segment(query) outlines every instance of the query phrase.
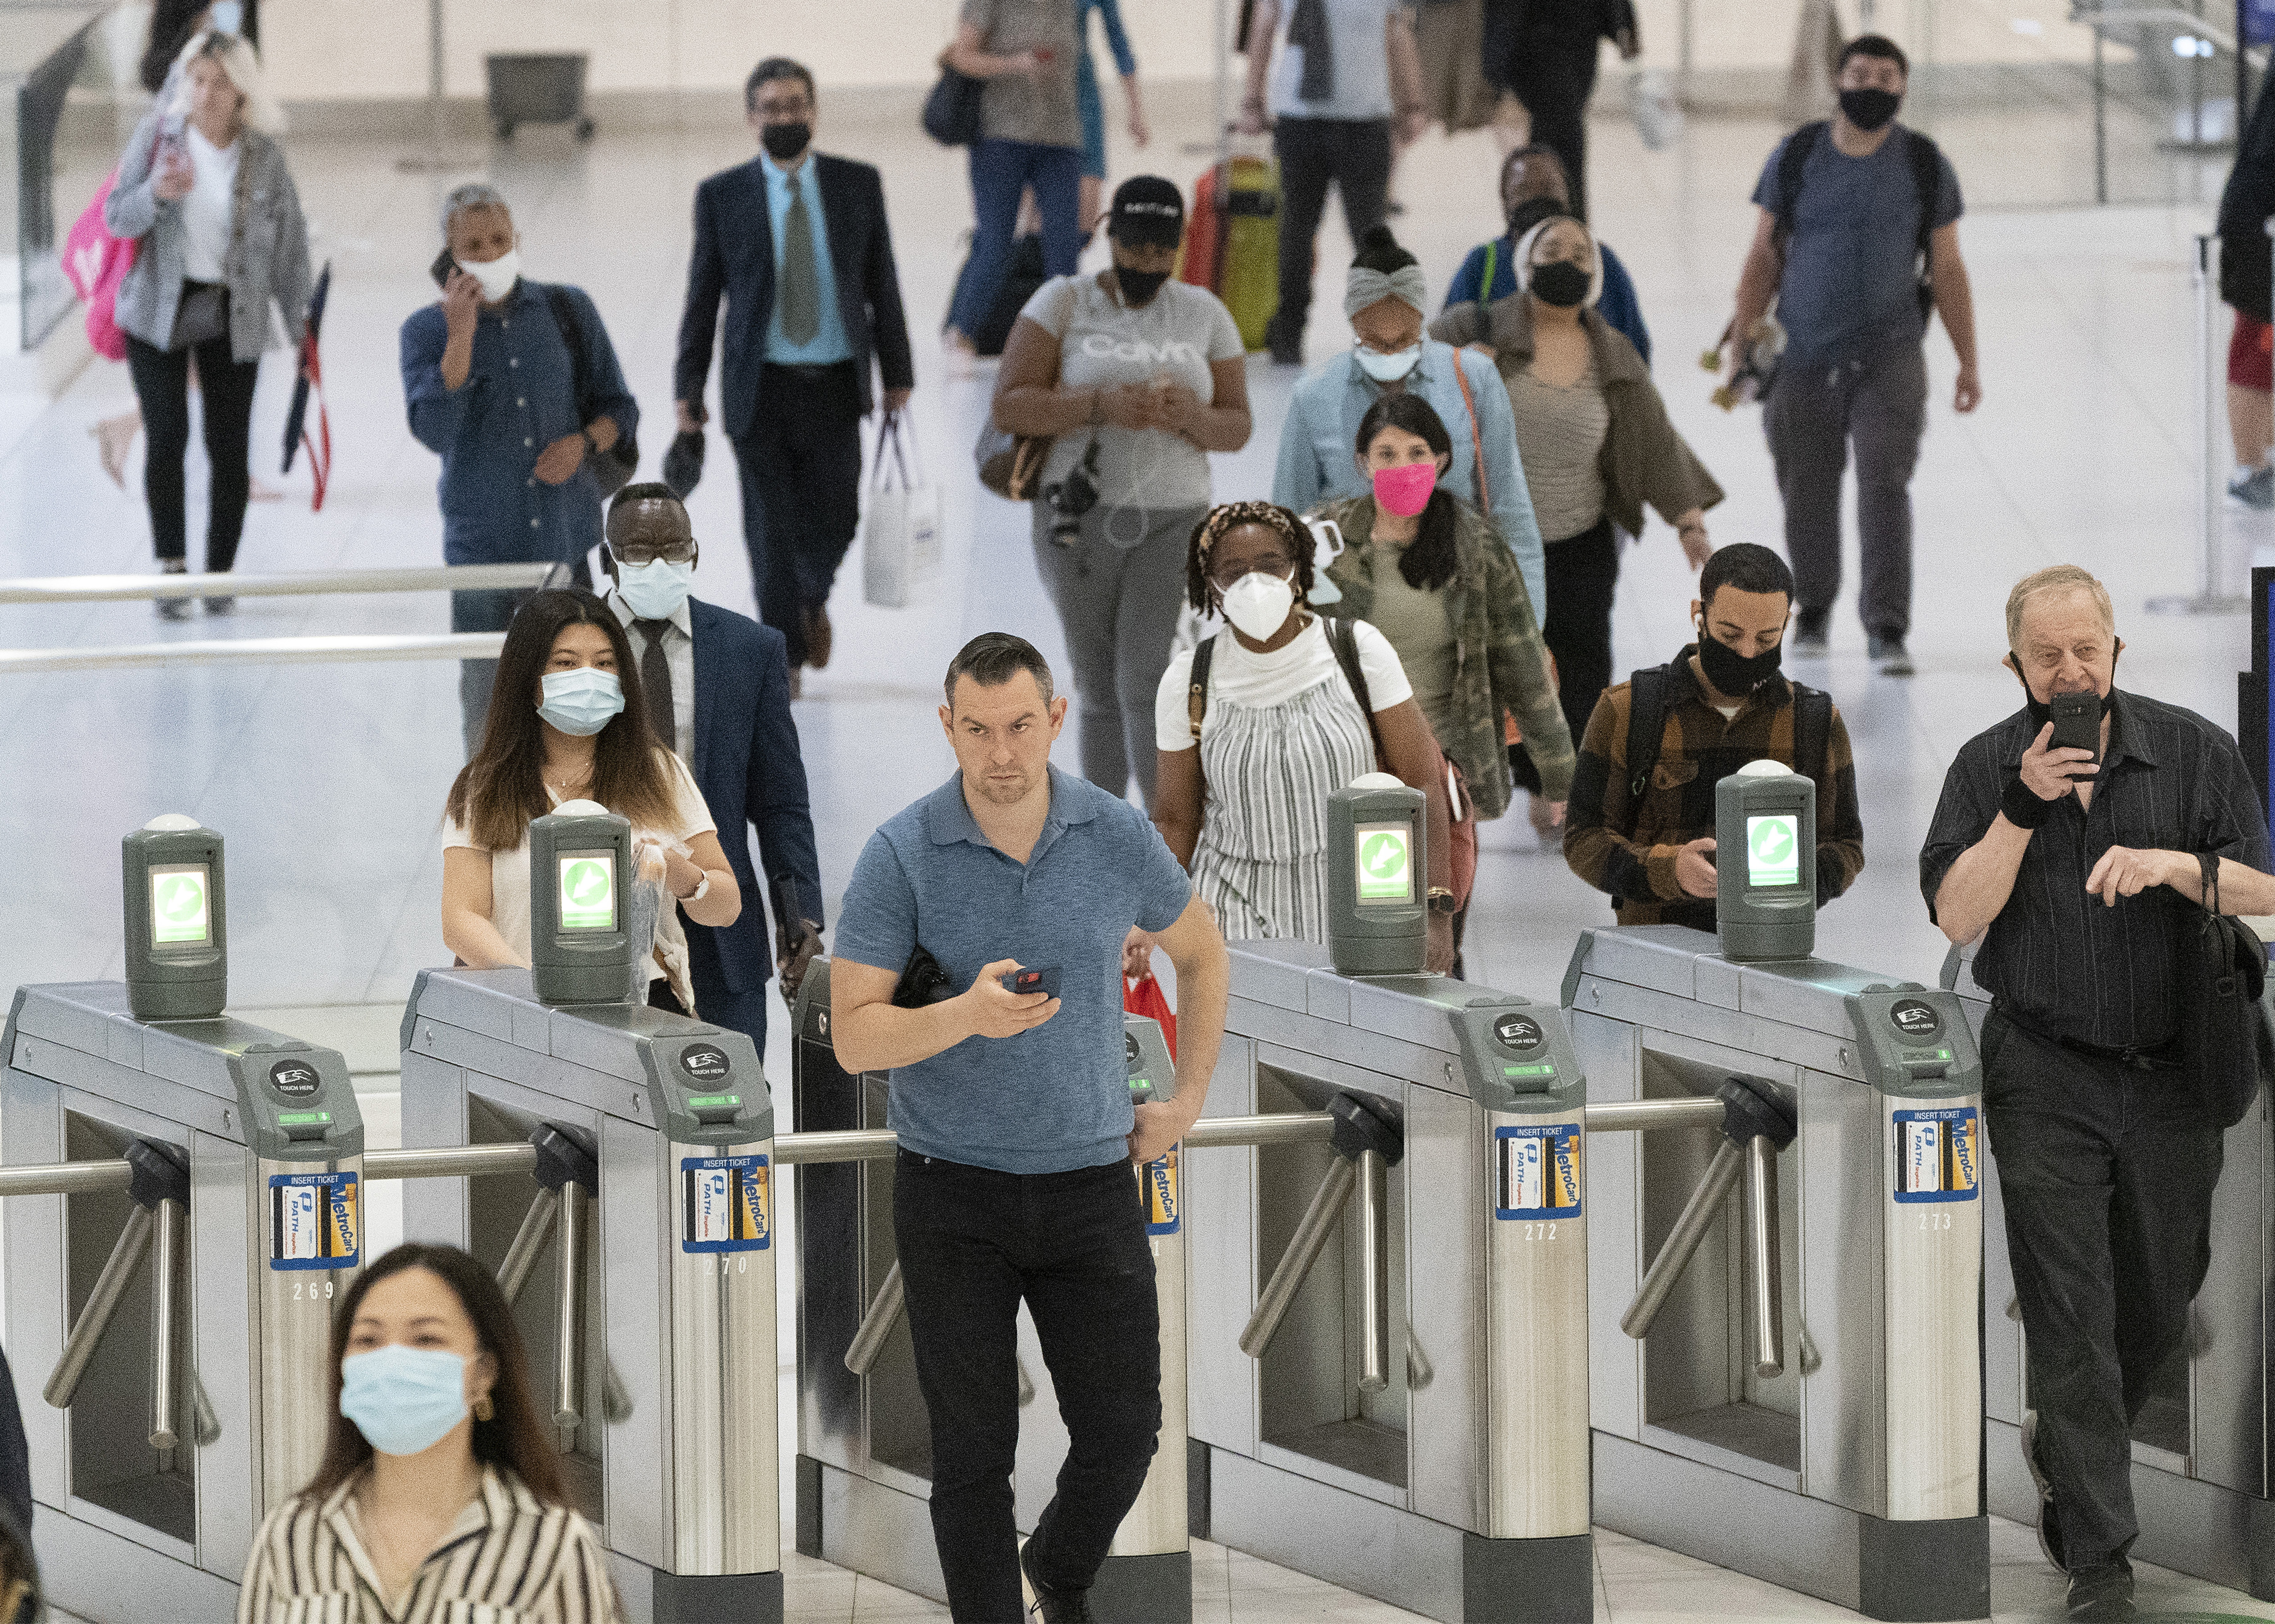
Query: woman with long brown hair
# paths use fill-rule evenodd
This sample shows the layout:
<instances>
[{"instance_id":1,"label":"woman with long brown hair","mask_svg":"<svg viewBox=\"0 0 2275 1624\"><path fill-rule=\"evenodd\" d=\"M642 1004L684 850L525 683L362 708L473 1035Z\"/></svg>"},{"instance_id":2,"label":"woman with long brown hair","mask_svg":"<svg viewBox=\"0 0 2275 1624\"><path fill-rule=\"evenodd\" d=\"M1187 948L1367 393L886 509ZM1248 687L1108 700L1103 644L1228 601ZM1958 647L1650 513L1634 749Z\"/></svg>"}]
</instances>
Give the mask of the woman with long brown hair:
<instances>
[{"instance_id":1,"label":"woman with long brown hair","mask_svg":"<svg viewBox=\"0 0 2275 1624\"><path fill-rule=\"evenodd\" d=\"M466 1252L451 1247L409 1243L378 1258L348 1288L334 1321L329 1357L333 1411L323 1459L309 1485L268 1516L253 1545L241 1589L238 1624L271 1624L318 1616L344 1624L436 1624L476 1613L540 1624L614 1624L622 1613L599 1542L568 1499L559 1461L533 1401L526 1362L508 1303L492 1275Z\"/></svg>"},{"instance_id":2,"label":"woman with long brown hair","mask_svg":"<svg viewBox=\"0 0 2275 1624\"><path fill-rule=\"evenodd\" d=\"M659 916L648 979L667 983L648 1001L696 1014L679 908L699 925L730 925L739 915L742 900L706 804L686 766L654 738L624 627L600 598L579 589L535 593L521 608L507 630L481 745L454 782L446 806L442 924L445 942L462 963L479 969L531 963L528 824L568 802L592 802L631 821L644 876L660 872L666 894L677 904Z\"/></svg>"}]
</instances>

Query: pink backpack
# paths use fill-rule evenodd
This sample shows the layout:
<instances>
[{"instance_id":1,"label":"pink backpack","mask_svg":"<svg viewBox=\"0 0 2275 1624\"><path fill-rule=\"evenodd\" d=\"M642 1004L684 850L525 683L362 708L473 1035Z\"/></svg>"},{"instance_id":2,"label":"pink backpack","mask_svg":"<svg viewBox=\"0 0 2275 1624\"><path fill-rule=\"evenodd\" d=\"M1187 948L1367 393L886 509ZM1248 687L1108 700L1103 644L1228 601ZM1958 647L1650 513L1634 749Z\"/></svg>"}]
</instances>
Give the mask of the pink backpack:
<instances>
[{"instance_id":1,"label":"pink backpack","mask_svg":"<svg viewBox=\"0 0 2275 1624\"><path fill-rule=\"evenodd\" d=\"M104 224L104 206L117 176L115 168L67 233L62 256L63 269L79 296L87 302L86 330L93 349L110 359L125 359L127 351L125 336L115 321L115 306L119 287L135 261L139 241L112 237Z\"/></svg>"}]
</instances>

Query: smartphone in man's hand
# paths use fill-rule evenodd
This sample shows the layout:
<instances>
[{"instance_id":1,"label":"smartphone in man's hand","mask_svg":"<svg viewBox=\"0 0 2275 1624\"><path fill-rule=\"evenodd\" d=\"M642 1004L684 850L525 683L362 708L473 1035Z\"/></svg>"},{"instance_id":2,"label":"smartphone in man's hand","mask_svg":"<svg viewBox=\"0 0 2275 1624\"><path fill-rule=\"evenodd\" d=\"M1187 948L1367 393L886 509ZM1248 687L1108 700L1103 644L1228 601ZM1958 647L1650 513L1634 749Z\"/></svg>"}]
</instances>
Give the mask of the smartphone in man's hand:
<instances>
[{"instance_id":1,"label":"smartphone in man's hand","mask_svg":"<svg viewBox=\"0 0 2275 1624\"><path fill-rule=\"evenodd\" d=\"M1060 966L1053 965L1042 967L1024 967L1006 977L1005 986L1015 995L1041 994L1047 998L1059 997L1060 983Z\"/></svg>"},{"instance_id":2,"label":"smartphone in man's hand","mask_svg":"<svg viewBox=\"0 0 2275 1624\"><path fill-rule=\"evenodd\" d=\"M2048 744L2048 749L2078 749L2089 752L2097 764L2100 760L2102 700L2098 694L2089 691L2082 693L2064 693L2052 696L2050 706L2053 730Z\"/></svg>"}]
</instances>

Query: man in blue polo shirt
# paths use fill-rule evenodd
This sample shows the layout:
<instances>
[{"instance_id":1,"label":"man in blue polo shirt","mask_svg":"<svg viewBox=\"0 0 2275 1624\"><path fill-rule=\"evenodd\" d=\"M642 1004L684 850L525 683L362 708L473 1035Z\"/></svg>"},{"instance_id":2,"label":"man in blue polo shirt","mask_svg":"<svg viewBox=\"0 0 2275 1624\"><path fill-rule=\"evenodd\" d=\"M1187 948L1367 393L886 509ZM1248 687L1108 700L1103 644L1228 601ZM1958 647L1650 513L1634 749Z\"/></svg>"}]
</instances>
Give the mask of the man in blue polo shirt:
<instances>
[{"instance_id":1,"label":"man in blue polo shirt","mask_svg":"<svg viewBox=\"0 0 2275 1624\"><path fill-rule=\"evenodd\" d=\"M1022 638L992 632L971 640L949 664L941 721L958 759L958 775L882 825L864 850L843 905L831 987L835 1055L849 1071L891 1070L889 1121L899 1135L894 1223L918 1378L933 1431L932 1521L953 1618L962 1624L1017 1624L1023 1566L1047 1624L1090 1620L1086 1593L1147 1472L1160 1424L1159 1330L1153 1261L1131 1164L1160 1157L1198 1119L1223 1031L1229 962L1216 925L1153 827L1135 805L1052 767L1048 756L1068 712L1041 655ZM1133 926L1153 933L1176 969L1180 1045L1174 1099L1131 1107L1122 1034L1123 946ZM1016 1320L1023 1299L1032 1313L1070 1439L1057 1492L1022 1554L1017 1545L1012 1479L1017 1436ZM896 986L919 944L964 993L918 1008L895 1005ZM1015 994L1003 979L1020 969L1040 971L1056 989Z\"/></svg>"}]
</instances>

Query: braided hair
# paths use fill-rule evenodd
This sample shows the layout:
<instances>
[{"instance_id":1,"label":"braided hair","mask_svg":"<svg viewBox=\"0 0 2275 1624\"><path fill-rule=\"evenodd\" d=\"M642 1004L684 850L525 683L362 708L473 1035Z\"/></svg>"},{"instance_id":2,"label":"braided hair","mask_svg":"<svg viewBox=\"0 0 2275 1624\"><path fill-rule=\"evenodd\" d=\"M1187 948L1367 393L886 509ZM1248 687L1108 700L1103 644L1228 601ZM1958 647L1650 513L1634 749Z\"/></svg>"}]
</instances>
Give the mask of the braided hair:
<instances>
[{"instance_id":1,"label":"braided hair","mask_svg":"<svg viewBox=\"0 0 2275 1624\"><path fill-rule=\"evenodd\" d=\"M1186 572L1188 602L1198 615L1208 615L1214 609L1208 574L1213 548L1233 529L1246 525L1259 525L1274 531L1289 542L1296 563L1295 593L1299 605L1307 601L1315 583L1313 536L1304 522L1294 511L1273 502L1251 501L1226 503L1213 509L1196 526L1190 540Z\"/></svg>"}]
</instances>

